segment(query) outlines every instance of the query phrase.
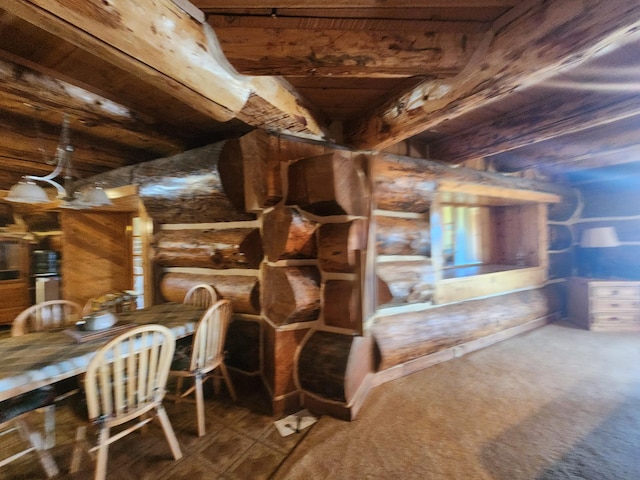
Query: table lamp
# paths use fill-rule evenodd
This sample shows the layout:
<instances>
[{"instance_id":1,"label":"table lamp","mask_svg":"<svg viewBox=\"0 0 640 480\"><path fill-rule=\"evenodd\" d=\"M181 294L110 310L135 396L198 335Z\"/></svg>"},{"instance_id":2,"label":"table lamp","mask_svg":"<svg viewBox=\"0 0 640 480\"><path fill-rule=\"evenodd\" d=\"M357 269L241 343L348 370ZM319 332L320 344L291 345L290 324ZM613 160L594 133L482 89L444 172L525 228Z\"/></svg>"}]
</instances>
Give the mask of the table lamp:
<instances>
[{"instance_id":1,"label":"table lamp","mask_svg":"<svg viewBox=\"0 0 640 480\"><path fill-rule=\"evenodd\" d=\"M599 249L621 246L614 227L598 227L596 228L590 228L585 230L582 235L580 245L583 248L593 249L592 260L593 269L590 273L595 277L602 276L605 270L602 257L604 253Z\"/></svg>"}]
</instances>

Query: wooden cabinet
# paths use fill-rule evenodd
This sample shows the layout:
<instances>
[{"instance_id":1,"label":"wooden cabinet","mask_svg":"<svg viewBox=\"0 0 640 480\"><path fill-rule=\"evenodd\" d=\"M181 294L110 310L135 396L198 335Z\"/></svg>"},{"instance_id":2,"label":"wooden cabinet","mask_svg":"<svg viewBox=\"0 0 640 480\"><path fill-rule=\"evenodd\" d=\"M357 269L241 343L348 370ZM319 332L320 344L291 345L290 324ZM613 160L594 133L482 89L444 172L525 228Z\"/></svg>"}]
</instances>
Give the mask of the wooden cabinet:
<instances>
[{"instance_id":1,"label":"wooden cabinet","mask_svg":"<svg viewBox=\"0 0 640 480\"><path fill-rule=\"evenodd\" d=\"M8 236L0 236L0 324L4 324L11 323L15 317L19 313L30 305L28 280L29 270L29 243L23 238Z\"/></svg>"},{"instance_id":2,"label":"wooden cabinet","mask_svg":"<svg viewBox=\"0 0 640 480\"><path fill-rule=\"evenodd\" d=\"M570 280L569 305L569 315L570 321L587 329L603 331L610 330L640 330L640 282L635 281L602 280L575 277Z\"/></svg>"}]
</instances>

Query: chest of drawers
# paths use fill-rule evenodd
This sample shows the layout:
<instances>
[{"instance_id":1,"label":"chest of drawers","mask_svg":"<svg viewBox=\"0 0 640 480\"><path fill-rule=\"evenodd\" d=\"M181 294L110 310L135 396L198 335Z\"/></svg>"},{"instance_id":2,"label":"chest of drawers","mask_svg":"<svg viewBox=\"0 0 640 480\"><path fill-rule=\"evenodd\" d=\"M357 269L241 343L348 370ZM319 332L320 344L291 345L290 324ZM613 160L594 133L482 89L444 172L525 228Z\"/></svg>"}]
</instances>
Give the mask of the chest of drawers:
<instances>
[{"instance_id":1,"label":"chest of drawers","mask_svg":"<svg viewBox=\"0 0 640 480\"><path fill-rule=\"evenodd\" d=\"M640 330L640 282L631 281L604 280L581 278L572 278L569 282L569 318L571 322L588 329L601 331L612 330Z\"/></svg>"}]
</instances>

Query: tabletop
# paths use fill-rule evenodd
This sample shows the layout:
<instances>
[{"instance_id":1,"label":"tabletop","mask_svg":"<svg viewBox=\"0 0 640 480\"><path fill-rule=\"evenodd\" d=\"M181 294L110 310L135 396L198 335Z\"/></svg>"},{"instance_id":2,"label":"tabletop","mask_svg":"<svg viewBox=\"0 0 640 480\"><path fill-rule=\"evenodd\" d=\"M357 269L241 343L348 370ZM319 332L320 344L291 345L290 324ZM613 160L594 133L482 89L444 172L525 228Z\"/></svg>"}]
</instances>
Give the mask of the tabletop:
<instances>
[{"instance_id":1,"label":"tabletop","mask_svg":"<svg viewBox=\"0 0 640 480\"><path fill-rule=\"evenodd\" d=\"M16 337L10 337L0 340L0 402L17 395L85 372L89 362L97 350L114 337L106 337L81 343L77 342L62 330L35 332ZM137 324L160 324L169 328L178 339L193 333L205 309L179 303L166 303L135 311L117 314L120 322L129 322Z\"/></svg>"}]
</instances>

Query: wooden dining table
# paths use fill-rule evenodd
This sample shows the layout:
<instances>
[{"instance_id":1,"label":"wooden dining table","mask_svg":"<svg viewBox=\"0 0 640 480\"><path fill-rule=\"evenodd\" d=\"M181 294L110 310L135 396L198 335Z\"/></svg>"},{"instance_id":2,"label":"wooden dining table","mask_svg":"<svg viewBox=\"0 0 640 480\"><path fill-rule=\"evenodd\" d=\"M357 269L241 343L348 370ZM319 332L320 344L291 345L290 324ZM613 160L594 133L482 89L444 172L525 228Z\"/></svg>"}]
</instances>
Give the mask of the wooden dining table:
<instances>
[{"instance_id":1,"label":"wooden dining table","mask_svg":"<svg viewBox=\"0 0 640 480\"><path fill-rule=\"evenodd\" d=\"M0 401L84 373L91 359L99 348L108 342L117 333L86 341L79 341L63 330L32 332L23 336L10 337L0 340ZM128 324L138 325L149 324L159 324L168 327L178 339L192 334L205 311L203 308L179 303L166 303L130 312L117 313L119 325Z\"/></svg>"}]
</instances>

